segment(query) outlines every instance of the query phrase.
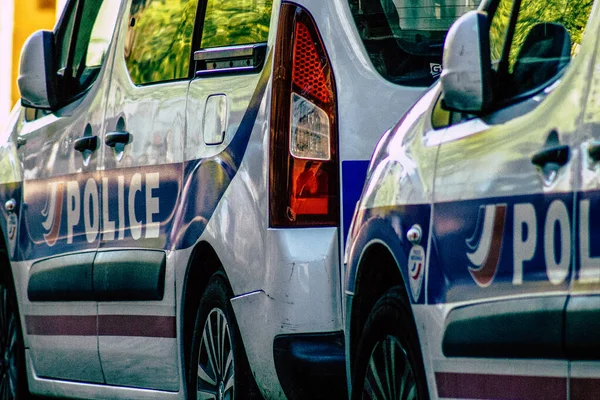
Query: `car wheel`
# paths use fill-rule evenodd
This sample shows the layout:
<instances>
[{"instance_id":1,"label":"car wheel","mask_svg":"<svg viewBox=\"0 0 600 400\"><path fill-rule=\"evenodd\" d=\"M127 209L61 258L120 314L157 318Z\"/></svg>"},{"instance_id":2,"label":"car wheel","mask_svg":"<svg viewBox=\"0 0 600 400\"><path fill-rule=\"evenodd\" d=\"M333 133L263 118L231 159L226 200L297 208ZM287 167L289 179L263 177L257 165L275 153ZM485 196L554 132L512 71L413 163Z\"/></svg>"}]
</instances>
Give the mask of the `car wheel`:
<instances>
[{"instance_id":1,"label":"car wheel","mask_svg":"<svg viewBox=\"0 0 600 400\"><path fill-rule=\"evenodd\" d=\"M24 352L23 339L16 304L16 299L12 291L4 283L0 282L0 399L4 400L21 399L27 398L27 387L24 357Z\"/></svg>"},{"instance_id":2,"label":"car wheel","mask_svg":"<svg viewBox=\"0 0 600 400\"><path fill-rule=\"evenodd\" d=\"M192 350L190 372L189 398L193 400L213 399L218 400L228 400L252 398L253 391L249 389L248 380L249 376L245 354L241 343L232 308L230 304L226 282L222 274L216 273L209 281L200 303L197 314L192 343Z\"/></svg>"},{"instance_id":3,"label":"car wheel","mask_svg":"<svg viewBox=\"0 0 600 400\"><path fill-rule=\"evenodd\" d=\"M383 399L387 400L406 399L428 399L428 393L421 352L416 329L408 301L401 288L398 286L391 289L377 301L366 322L359 343L353 376L352 399Z\"/></svg>"}]
</instances>

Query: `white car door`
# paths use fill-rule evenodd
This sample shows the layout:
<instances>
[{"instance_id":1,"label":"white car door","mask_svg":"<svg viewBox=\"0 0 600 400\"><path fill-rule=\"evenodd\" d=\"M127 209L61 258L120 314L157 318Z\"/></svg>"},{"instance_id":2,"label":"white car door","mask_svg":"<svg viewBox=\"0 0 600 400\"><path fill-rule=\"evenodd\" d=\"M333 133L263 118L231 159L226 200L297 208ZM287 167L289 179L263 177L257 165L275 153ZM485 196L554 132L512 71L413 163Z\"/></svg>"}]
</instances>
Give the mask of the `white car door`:
<instances>
[{"instance_id":1,"label":"white car door","mask_svg":"<svg viewBox=\"0 0 600 400\"><path fill-rule=\"evenodd\" d=\"M18 140L20 146L18 152L24 169L22 222L27 234L21 235L19 247L24 268L14 268L21 274L15 278L26 292L22 306L24 336L29 360L38 376L88 382L104 382L97 349L96 310L92 278L92 264L100 239L99 197L101 192L99 184L97 140L104 128L104 114L111 62L110 42L114 31L116 16L112 9L119 4L118 0L87 2L72 0L67 3L63 14L54 31L54 53L44 55L55 59L55 69L49 72L50 76L59 76L58 107L52 110L26 109L27 116Z\"/></svg>"},{"instance_id":2,"label":"white car door","mask_svg":"<svg viewBox=\"0 0 600 400\"><path fill-rule=\"evenodd\" d=\"M490 46L493 71L491 110L478 117L467 115L449 115L450 124L439 137L439 149L435 180L432 234L436 251L429 264L429 303L442 305L441 329L429 336L432 346L431 360L439 398L513 398L517 397L568 398L568 362L563 343L564 310L569 295L575 255L572 233L576 224L573 192L579 168L576 128L582 116L585 84L591 60L587 54L578 54L583 26L553 22L570 21L575 14L585 22L592 5L569 1L569 7L543 1L517 2L501 0L489 9L496 10L490 25Z\"/></svg>"},{"instance_id":3,"label":"white car door","mask_svg":"<svg viewBox=\"0 0 600 400\"><path fill-rule=\"evenodd\" d=\"M119 37L115 49L115 58L107 108L106 132L101 141L103 152L102 172L104 224L100 248L94 263L94 277L98 279L98 321L100 358L107 384L173 391L180 390L179 350L176 334L176 306L173 264L168 240L181 188L186 99L191 74L192 44L198 1L131 0L123 6Z\"/></svg>"},{"instance_id":4,"label":"white car door","mask_svg":"<svg viewBox=\"0 0 600 400\"><path fill-rule=\"evenodd\" d=\"M600 186L599 172L600 148L600 75L597 40L600 27L598 11L597 7L588 24L588 35L590 39L584 42L580 50L580 56L588 57L590 64L591 76L582 74L576 89L580 91L585 100L585 104L581 106L583 116L577 129L574 146L574 150L580 153L579 163L580 173L576 182L576 195L575 202L577 211L574 218L574 235L573 246L575 255L570 297L565 310L565 346L568 357L571 361L569 387L570 399L583 399L592 398L596 395L600 376L600 353L598 349L598 333L600 326L597 321L600 309L600 248L598 244L600 229L598 222L600 214L600 199L598 190ZM568 103L562 107L571 107Z\"/></svg>"}]
</instances>

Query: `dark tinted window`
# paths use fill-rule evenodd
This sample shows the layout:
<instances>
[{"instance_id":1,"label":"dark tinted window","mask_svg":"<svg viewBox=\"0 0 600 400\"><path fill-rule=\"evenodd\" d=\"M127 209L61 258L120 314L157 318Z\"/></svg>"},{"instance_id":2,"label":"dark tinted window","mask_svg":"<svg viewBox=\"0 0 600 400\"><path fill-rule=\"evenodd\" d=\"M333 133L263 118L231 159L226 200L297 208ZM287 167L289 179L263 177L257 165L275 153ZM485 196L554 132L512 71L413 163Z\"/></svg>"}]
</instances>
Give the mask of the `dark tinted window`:
<instances>
[{"instance_id":1,"label":"dark tinted window","mask_svg":"<svg viewBox=\"0 0 600 400\"><path fill-rule=\"evenodd\" d=\"M63 17L63 23L58 28L56 35L56 42L58 69L59 70L66 68L69 50L69 45L72 38L74 21L75 21L76 2L66 8Z\"/></svg>"},{"instance_id":2,"label":"dark tinted window","mask_svg":"<svg viewBox=\"0 0 600 400\"><path fill-rule=\"evenodd\" d=\"M490 34L490 41L492 45L492 60L496 60L498 71L496 84L499 99L511 98L540 87L551 80L570 63L571 58L577 54L593 3L592 1L566 0L535 0L523 1L517 9L513 10L513 1L503 0L492 20ZM509 45L508 58L498 60L499 49L495 49L494 43L504 43L504 39L511 20L515 27L509 43L501 46ZM512 12L518 12L516 19L511 18Z\"/></svg>"},{"instance_id":3,"label":"dark tinted window","mask_svg":"<svg viewBox=\"0 0 600 400\"><path fill-rule=\"evenodd\" d=\"M455 20L466 12L477 8L479 0L392 0L350 0L351 10L361 38L376 69L383 77L395 83L406 85L428 86L440 75L444 40L448 29Z\"/></svg>"},{"instance_id":4,"label":"dark tinted window","mask_svg":"<svg viewBox=\"0 0 600 400\"><path fill-rule=\"evenodd\" d=\"M134 84L145 84L180 79L188 77L195 17L198 1L194 0L133 0L130 11L129 26L125 43L125 55L127 67Z\"/></svg>"},{"instance_id":5,"label":"dark tinted window","mask_svg":"<svg viewBox=\"0 0 600 400\"><path fill-rule=\"evenodd\" d=\"M267 41L272 7L272 0L231 0L227 1L215 0L208 0L205 19L203 27L201 46L203 48L217 47L265 42Z\"/></svg>"},{"instance_id":6,"label":"dark tinted window","mask_svg":"<svg viewBox=\"0 0 600 400\"><path fill-rule=\"evenodd\" d=\"M117 14L115 10L119 9L120 0L104 0L102 1L80 1L72 3L66 11L63 21L57 32L57 56L58 68L57 73L61 76L62 82L61 87L67 92L62 94L67 99L84 91L93 83L104 61L114 30ZM79 13L80 20L76 21Z\"/></svg>"}]
</instances>

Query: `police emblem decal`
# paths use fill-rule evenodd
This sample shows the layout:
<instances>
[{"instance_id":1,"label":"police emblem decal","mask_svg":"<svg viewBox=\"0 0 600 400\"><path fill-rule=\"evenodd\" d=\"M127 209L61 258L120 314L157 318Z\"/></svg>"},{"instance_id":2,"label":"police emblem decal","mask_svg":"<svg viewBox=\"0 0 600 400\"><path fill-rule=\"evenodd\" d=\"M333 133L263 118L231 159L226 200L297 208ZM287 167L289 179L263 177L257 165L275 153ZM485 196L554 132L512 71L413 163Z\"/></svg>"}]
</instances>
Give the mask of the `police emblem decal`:
<instances>
[{"instance_id":1,"label":"police emblem decal","mask_svg":"<svg viewBox=\"0 0 600 400\"><path fill-rule=\"evenodd\" d=\"M506 204L499 204L497 205L486 205L479 208L475 231L472 237L466 240L466 244L468 249L466 255L471 264L467 269L479 287L488 287L493 281L499 265L504 231L506 212Z\"/></svg>"},{"instance_id":2,"label":"police emblem decal","mask_svg":"<svg viewBox=\"0 0 600 400\"><path fill-rule=\"evenodd\" d=\"M423 247L419 245L413 245L409 253L408 260L408 270L410 278L410 284L411 292L414 302L417 302L419 299L423 283L424 272L425 264L425 252Z\"/></svg>"}]
</instances>

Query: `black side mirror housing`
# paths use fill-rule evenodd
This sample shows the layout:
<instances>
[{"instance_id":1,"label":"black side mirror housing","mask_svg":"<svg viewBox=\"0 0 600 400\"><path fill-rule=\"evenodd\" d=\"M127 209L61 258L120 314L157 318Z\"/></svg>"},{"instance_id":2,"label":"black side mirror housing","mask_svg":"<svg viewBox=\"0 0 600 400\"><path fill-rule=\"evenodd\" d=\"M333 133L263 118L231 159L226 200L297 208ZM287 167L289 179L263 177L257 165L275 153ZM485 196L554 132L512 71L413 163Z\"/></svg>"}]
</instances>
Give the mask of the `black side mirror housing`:
<instances>
[{"instance_id":1,"label":"black side mirror housing","mask_svg":"<svg viewBox=\"0 0 600 400\"><path fill-rule=\"evenodd\" d=\"M18 83L21 95L21 104L24 106L38 109L55 110L58 106L59 101L58 94L58 79L55 69L55 53L54 36L53 32L40 30L34 33L29 37L24 46L21 55Z\"/></svg>"}]
</instances>

